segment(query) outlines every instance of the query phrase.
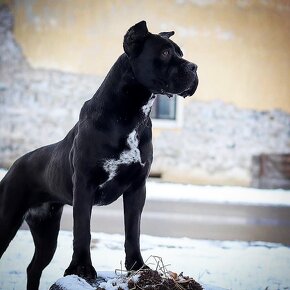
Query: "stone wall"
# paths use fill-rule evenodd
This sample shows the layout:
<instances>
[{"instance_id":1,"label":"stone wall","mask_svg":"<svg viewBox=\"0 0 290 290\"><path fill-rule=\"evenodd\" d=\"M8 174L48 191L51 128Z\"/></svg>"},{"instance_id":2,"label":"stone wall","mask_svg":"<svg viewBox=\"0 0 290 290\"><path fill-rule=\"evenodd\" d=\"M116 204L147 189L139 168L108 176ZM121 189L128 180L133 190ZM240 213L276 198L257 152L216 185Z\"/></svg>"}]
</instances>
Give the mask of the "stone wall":
<instances>
[{"instance_id":1,"label":"stone wall","mask_svg":"<svg viewBox=\"0 0 290 290\"><path fill-rule=\"evenodd\" d=\"M162 131L155 139L154 145L155 149L155 163L153 169L157 172L164 172L163 178L169 180L176 180L186 182L192 182L202 184L218 184L249 185L251 177L251 166L252 156L264 153L285 153L290 152L290 114L280 110L264 111L260 112L253 110L240 109L235 106L218 101L206 102L196 102L192 101L185 104L184 115L184 120L182 130L176 131Z\"/></svg>"},{"instance_id":2,"label":"stone wall","mask_svg":"<svg viewBox=\"0 0 290 290\"><path fill-rule=\"evenodd\" d=\"M267 111L258 111L242 109L220 101L203 102L197 101L192 100L185 103L183 126L180 130L162 130L154 136L154 163L151 171L162 174L163 179L174 181L191 182L203 184L232 184L249 185L250 180L251 160L253 155L264 153L290 153L290 114L279 110ZM12 17L7 6L1 5L0 10L0 167L9 167L14 160L23 154L36 148L62 139L77 120L80 109L84 101L92 96L102 81L101 77L87 75L73 74L57 71L38 69L32 69L26 60L20 48L15 41L12 33L13 23Z\"/></svg>"},{"instance_id":3,"label":"stone wall","mask_svg":"<svg viewBox=\"0 0 290 290\"><path fill-rule=\"evenodd\" d=\"M9 167L16 158L29 151L38 147L61 140L78 119L80 109L85 100L89 99L94 93L102 82L100 77L85 75L65 73L58 71L36 69L32 69L27 62L20 48L14 39L12 32L13 23L12 16L7 6L2 5L0 8L0 123L0 167Z\"/></svg>"}]
</instances>

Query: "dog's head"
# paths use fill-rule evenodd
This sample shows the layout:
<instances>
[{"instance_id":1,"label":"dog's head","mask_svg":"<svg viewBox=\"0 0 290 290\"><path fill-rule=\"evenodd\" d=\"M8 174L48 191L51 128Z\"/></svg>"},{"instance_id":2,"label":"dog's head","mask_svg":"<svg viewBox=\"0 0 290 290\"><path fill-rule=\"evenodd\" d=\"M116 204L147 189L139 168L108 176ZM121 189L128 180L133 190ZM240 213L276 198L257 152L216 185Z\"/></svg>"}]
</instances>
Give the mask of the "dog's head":
<instances>
[{"instance_id":1,"label":"dog's head","mask_svg":"<svg viewBox=\"0 0 290 290\"><path fill-rule=\"evenodd\" d=\"M179 46L171 40L169 39L175 32L162 32L158 34L151 34L148 30L145 21L141 21L129 29L125 36L123 45L125 53L127 54L134 73L137 80L143 85L149 89L152 93L165 94L169 96L176 94L180 95L184 97L193 95L198 86L197 65L182 58L183 54Z\"/></svg>"}]
</instances>

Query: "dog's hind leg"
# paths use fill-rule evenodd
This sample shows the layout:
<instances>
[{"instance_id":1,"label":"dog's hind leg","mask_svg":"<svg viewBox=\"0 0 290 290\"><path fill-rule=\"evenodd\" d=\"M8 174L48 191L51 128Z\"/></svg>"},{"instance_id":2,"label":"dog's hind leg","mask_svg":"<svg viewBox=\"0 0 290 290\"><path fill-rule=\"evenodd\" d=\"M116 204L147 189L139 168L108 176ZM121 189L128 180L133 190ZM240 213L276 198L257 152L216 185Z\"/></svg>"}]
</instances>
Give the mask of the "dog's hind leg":
<instances>
[{"instance_id":1,"label":"dog's hind leg","mask_svg":"<svg viewBox=\"0 0 290 290\"><path fill-rule=\"evenodd\" d=\"M26 217L26 221L30 228L33 238L35 246L35 250L33 258L27 269L27 290L37 290L39 286L40 279L43 269L49 264L52 259L56 249L57 243L57 239L59 231L60 225L60 221L63 209L63 204L50 203L46 203L39 207L33 209L29 211Z\"/></svg>"}]
</instances>

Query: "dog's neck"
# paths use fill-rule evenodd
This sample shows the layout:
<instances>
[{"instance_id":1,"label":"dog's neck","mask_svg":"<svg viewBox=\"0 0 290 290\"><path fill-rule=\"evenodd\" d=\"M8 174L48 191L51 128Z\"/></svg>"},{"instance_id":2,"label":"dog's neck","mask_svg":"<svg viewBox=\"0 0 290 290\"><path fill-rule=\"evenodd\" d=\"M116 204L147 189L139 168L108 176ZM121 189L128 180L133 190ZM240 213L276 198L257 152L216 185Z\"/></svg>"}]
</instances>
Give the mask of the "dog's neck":
<instances>
[{"instance_id":1,"label":"dog's neck","mask_svg":"<svg viewBox=\"0 0 290 290\"><path fill-rule=\"evenodd\" d=\"M126 54L122 54L118 59L111 69L98 90L93 97L87 104L90 109L86 110L86 114L90 112L97 115L101 113L106 115L110 119L116 119L134 123L149 118L149 115L153 101L152 93L136 80L128 58Z\"/></svg>"},{"instance_id":2,"label":"dog's neck","mask_svg":"<svg viewBox=\"0 0 290 290\"><path fill-rule=\"evenodd\" d=\"M124 103L126 100L136 106L142 106L147 103L151 96L151 92L138 81L135 76L132 69L128 56L125 53L120 56L111 69L100 87L100 92L104 89L106 90L106 94L101 95L105 95L107 100L111 99L113 101L119 103ZM108 87L110 91L108 93Z\"/></svg>"}]
</instances>

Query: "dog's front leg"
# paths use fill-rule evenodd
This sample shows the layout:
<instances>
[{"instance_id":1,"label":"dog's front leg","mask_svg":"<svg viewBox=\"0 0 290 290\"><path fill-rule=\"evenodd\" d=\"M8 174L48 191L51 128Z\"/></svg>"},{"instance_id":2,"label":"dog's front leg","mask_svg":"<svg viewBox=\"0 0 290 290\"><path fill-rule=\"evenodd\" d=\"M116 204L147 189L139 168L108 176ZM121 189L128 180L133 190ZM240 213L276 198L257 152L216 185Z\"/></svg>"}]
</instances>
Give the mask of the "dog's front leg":
<instances>
[{"instance_id":1,"label":"dog's front leg","mask_svg":"<svg viewBox=\"0 0 290 290\"><path fill-rule=\"evenodd\" d=\"M145 184L138 188L134 190L130 190L123 194L124 215L125 229L125 250L126 256L125 265L127 270L137 270L143 267L148 267L144 265L144 264L140 249L140 228L141 216L145 201L146 193Z\"/></svg>"},{"instance_id":2,"label":"dog's front leg","mask_svg":"<svg viewBox=\"0 0 290 290\"><path fill-rule=\"evenodd\" d=\"M74 274L84 278L88 280L95 279L97 275L91 261L90 248L91 235L90 234L90 223L94 194L91 190L88 190L85 184L85 178L80 177L75 171L73 179L74 188L73 207L73 234L74 238L73 243L73 253L72 260L64 275Z\"/></svg>"}]
</instances>

